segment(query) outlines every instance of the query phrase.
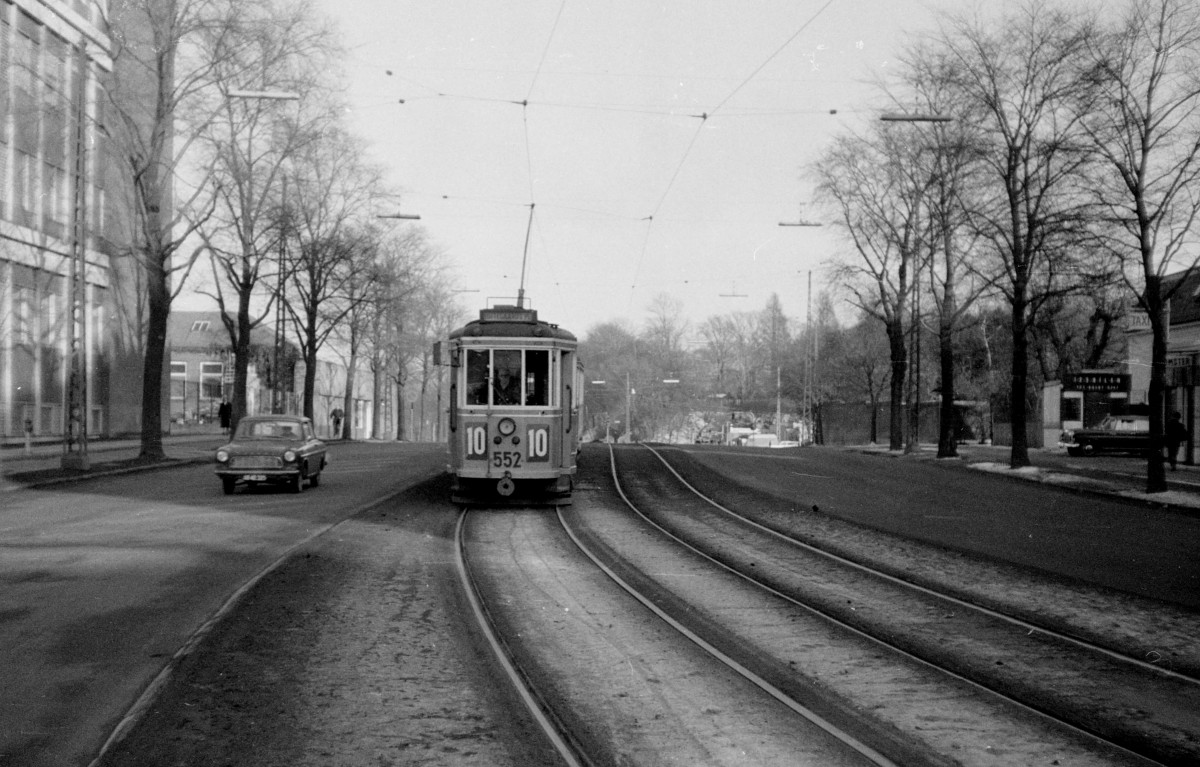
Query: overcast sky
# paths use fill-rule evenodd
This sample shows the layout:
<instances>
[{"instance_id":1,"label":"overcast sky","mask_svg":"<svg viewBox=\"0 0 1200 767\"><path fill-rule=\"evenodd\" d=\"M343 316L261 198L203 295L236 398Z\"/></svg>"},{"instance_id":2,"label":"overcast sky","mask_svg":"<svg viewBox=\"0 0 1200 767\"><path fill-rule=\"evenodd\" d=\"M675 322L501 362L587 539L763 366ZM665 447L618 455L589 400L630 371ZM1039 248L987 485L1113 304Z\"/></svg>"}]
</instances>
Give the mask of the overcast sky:
<instances>
[{"instance_id":1,"label":"overcast sky","mask_svg":"<svg viewBox=\"0 0 1200 767\"><path fill-rule=\"evenodd\" d=\"M816 293L821 267L840 246L831 229L781 228L778 222L816 218L804 170L835 132L873 119L870 82L883 75L911 33L929 27L941 0L673 0L452 0L317 0L338 24L348 50L350 122L404 194L402 212L414 213L455 266L467 308L517 295L531 202L534 206L525 283L526 295L542 317L582 334L597 323L626 317L639 327L655 293L671 293L695 323L713 314L762 309L772 292L779 293L786 315L804 318L806 273L813 269Z\"/></svg>"}]
</instances>

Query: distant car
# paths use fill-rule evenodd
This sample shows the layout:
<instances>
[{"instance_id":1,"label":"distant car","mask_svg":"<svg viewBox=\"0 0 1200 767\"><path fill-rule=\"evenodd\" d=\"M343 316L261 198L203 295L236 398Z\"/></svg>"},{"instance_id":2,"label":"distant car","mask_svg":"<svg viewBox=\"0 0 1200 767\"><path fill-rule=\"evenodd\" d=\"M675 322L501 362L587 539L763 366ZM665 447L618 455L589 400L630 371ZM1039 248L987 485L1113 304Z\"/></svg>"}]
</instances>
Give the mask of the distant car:
<instances>
[{"instance_id":1,"label":"distant car","mask_svg":"<svg viewBox=\"0 0 1200 767\"><path fill-rule=\"evenodd\" d=\"M221 480L225 494L232 494L239 481L251 486L263 483L283 484L294 493L302 492L306 480L313 488L319 485L321 472L328 463L326 443L316 438L311 420L307 417L288 415L261 415L241 418L231 441L215 451L216 473Z\"/></svg>"},{"instance_id":2,"label":"distant car","mask_svg":"<svg viewBox=\"0 0 1200 767\"><path fill-rule=\"evenodd\" d=\"M1150 446L1149 418L1145 416L1131 415L1111 415L1104 418L1096 427L1063 431L1059 445L1066 448L1067 452L1072 456L1091 455L1100 452L1145 452Z\"/></svg>"}]
</instances>

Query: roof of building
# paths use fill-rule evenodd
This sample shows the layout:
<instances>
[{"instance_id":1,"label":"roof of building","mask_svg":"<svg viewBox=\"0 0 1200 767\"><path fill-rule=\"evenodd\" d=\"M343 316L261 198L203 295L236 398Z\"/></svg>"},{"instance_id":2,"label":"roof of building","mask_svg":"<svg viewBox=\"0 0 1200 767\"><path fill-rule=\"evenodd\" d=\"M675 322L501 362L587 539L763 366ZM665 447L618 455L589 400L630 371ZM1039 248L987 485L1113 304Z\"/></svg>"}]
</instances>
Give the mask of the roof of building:
<instances>
[{"instance_id":1,"label":"roof of building","mask_svg":"<svg viewBox=\"0 0 1200 767\"><path fill-rule=\"evenodd\" d=\"M231 346L228 332L225 327L219 311L172 311L169 317L167 341L170 348L177 350L196 350L227 349ZM274 342L274 327L263 323L251 331L252 346L272 346Z\"/></svg>"},{"instance_id":2,"label":"roof of building","mask_svg":"<svg viewBox=\"0 0 1200 767\"><path fill-rule=\"evenodd\" d=\"M1200 269L1189 269L1184 271L1164 276L1163 281L1163 292L1171 291L1170 310L1170 325L1175 326L1196 322L1200 322Z\"/></svg>"}]
</instances>

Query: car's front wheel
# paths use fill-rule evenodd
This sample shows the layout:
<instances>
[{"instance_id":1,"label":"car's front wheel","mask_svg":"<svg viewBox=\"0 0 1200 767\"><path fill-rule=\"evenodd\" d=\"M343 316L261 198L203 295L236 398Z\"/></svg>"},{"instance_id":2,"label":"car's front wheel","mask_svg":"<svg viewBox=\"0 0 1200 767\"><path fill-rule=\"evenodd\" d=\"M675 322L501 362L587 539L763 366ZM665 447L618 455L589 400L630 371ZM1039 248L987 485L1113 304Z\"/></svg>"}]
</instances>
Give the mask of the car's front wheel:
<instances>
[{"instance_id":1,"label":"car's front wheel","mask_svg":"<svg viewBox=\"0 0 1200 767\"><path fill-rule=\"evenodd\" d=\"M319 472L309 477L309 481L310 487L318 487L320 483L320 472Z\"/></svg>"},{"instance_id":2,"label":"car's front wheel","mask_svg":"<svg viewBox=\"0 0 1200 767\"><path fill-rule=\"evenodd\" d=\"M225 495L230 495L235 492L236 482L235 478L231 477L221 477L223 491Z\"/></svg>"},{"instance_id":3,"label":"car's front wheel","mask_svg":"<svg viewBox=\"0 0 1200 767\"><path fill-rule=\"evenodd\" d=\"M301 493L304 488L304 478L300 472L297 472L291 479L289 483L289 488L292 493Z\"/></svg>"}]
</instances>

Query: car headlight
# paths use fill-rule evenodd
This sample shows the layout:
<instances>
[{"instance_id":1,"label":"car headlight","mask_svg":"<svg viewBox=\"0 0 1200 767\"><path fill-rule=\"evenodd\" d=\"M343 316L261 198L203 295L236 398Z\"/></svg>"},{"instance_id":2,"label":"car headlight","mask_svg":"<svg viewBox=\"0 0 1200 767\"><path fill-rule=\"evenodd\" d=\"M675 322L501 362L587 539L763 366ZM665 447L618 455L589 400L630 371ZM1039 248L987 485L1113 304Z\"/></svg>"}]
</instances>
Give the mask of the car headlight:
<instances>
[{"instance_id":1,"label":"car headlight","mask_svg":"<svg viewBox=\"0 0 1200 767\"><path fill-rule=\"evenodd\" d=\"M229 462L230 455L228 451L224 449L219 449L215 455L217 462L224 463Z\"/></svg>"},{"instance_id":2,"label":"car headlight","mask_svg":"<svg viewBox=\"0 0 1200 767\"><path fill-rule=\"evenodd\" d=\"M292 450L288 450L283 453L283 458L284 462L289 463L295 462L297 458L296 452Z\"/></svg>"}]
</instances>

